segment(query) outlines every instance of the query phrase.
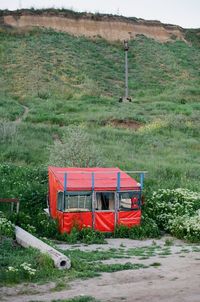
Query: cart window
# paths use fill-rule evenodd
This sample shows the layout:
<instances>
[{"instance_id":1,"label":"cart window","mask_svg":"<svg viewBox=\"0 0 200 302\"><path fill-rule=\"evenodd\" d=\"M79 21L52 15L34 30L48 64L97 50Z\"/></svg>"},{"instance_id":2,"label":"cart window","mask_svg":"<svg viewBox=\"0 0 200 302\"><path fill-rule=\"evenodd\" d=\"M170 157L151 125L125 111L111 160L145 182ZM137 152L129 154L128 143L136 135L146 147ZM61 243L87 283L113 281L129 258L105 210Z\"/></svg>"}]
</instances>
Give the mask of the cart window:
<instances>
[{"instance_id":1,"label":"cart window","mask_svg":"<svg viewBox=\"0 0 200 302\"><path fill-rule=\"evenodd\" d=\"M95 209L98 210L106 210L111 211L115 209L115 194L112 192L100 192L96 193L96 198Z\"/></svg>"},{"instance_id":2,"label":"cart window","mask_svg":"<svg viewBox=\"0 0 200 302\"><path fill-rule=\"evenodd\" d=\"M81 194L66 195L65 198L65 206L64 211L67 212L80 212L84 211L84 212L93 210L92 209L92 197L91 193L86 194L79 193Z\"/></svg>"},{"instance_id":3,"label":"cart window","mask_svg":"<svg viewBox=\"0 0 200 302\"><path fill-rule=\"evenodd\" d=\"M61 191L60 190L57 194L57 209L61 211L63 211L63 192Z\"/></svg>"},{"instance_id":4,"label":"cart window","mask_svg":"<svg viewBox=\"0 0 200 302\"><path fill-rule=\"evenodd\" d=\"M119 209L123 211L134 210L138 210L140 208L139 203L139 192L122 192L120 193L119 194Z\"/></svg>"}]
</instances>

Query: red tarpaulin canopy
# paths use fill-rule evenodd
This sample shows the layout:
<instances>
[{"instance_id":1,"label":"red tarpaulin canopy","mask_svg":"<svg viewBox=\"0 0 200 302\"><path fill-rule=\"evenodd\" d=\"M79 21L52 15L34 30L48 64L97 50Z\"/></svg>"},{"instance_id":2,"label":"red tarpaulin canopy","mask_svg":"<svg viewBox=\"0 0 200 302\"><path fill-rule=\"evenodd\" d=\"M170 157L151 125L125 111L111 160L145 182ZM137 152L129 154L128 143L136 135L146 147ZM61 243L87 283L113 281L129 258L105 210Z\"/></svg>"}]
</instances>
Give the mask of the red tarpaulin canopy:
<instances>
[{"instance_id":1,"label":"red tarpaulin canopy","mask_svg":"<svg viewBox=\"0 0 200 302\"><path fill-rule=\"evenodd\" d=\"M64 174L67 173L67 178L66 187L67 191L92 191L92 171L94 174L94 191L115 191L117 187L117 175L120 171L120 191L136 190L140 190L140 185L137 181L132 178L127 174L118 168L68 168L52 167L48 167L56 177L62 187L64 188Z\"/></svg>"}]
</instances>

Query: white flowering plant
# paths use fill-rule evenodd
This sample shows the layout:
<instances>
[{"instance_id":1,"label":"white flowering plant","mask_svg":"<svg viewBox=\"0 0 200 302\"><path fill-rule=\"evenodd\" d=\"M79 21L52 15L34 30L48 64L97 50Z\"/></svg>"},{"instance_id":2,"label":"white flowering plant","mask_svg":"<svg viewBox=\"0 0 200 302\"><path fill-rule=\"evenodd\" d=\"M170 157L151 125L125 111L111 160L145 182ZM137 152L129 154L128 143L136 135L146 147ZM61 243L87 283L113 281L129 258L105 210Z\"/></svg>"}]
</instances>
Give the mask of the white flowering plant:
<instances>
[{"instance_id":1,"label":"white flowering plant","mask_svg":"<svg viewBox=\"0 0 200 302\"><path fill-rule=\"evenodd\" d=\"M170 232L175 236L178 238L183 239L181 238L188 240L188 241L197 243L200 242L200 210L198 210L194 216L187 216L189 215L180 216L176 217L170 224Z\"/></svg>"},{"instance_id":2,"label":"white flowering plant","mask_svg":"<svg viewBox=\"0 0 200 302\"><path fill-rule=\"evenodd\" d=\"M186 189L179 188L177 189L160 189L152 194L152 196L148 202L148 211L151 217L155 219L160 227L165 230L169 231L169 224L175 217L180 216L186 215L190 216L194 215L197 210L200 209L200 193L190 191Z\"/></svg>"},{"instance_id":3,"label":"white flowering plant","mask_svg":"<svg viewBox=\"0 0 200 302\"><path fill-rule=\"evenodd\" d=\"M198 216L197 214L200 209L200 193L181 188L175 189L160 189L152 194L152 196L148 202L148 207L147 211L149 216L155 220L161 229L172 233L178 237L187 239L191 241L194 240L198 240L198 236L196 236L196 229L198 232Z\"/></svg>"},{"instance_id":4,"label":"white flowering plant","mask_svg":"<svg viewBox=\"0 0 200 302\"><path fill-rule=\"evenodd\" d=\"M21 264L20 263L20 268L23 272L23 273L29 277L34 276L36 272L36 269L32 268L30 263L25 262Z\"/></svg>"},{"instance_id":5,"label":"white flowering plant","mask_svg":"<svg viewBox=\"0 0 200 302\"><path fill-rule=\"evenodd\" d=\"M4 216L2 212L0 212L0 238L5 237L9 237L13 238L14 236L14 225Z\"/></svg>"},{"instance_id":6,"label":"white flowering plant","mask_svg":"<svg viewBox=\"0 0 200 302\"><path fill-rule=\"evenodd\" d=\"M16 282L16 281L21 279L26 280L31 280L32 277L36 274L37 270L33 268L31 264L26 262L24 262L21 264L16 266L8 266L7 271L6 269L7 276L6 276L8 280L12 280L12 282Z\"/></svg>"}]
</instances>

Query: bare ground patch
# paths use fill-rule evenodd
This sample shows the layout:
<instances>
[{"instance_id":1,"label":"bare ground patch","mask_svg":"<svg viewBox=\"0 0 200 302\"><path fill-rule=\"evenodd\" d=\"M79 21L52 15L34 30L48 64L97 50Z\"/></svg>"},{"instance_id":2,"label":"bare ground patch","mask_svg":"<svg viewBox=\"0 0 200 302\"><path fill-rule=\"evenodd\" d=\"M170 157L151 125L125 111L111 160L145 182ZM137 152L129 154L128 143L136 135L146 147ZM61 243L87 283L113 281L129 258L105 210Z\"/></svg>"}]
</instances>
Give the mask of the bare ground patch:
<instances>
[{"instance_id":1,"label":"bare ground patch","mask_svg":"<svg viewBox=\"0 0 200 302\"><path fill-rule=\"evenodd\" d=\"M188 245L181 241L168 238L163 238L155 241L149 240L142 241L125 239L108 239L107 244L103 245L74 245L59 246L63 249L79 249L92 252L99 251L101 246L104 253L108 249L116 250L123 249L129 254L130 258L111 259L100 261L105 264L129 263L141 263L149 267L132 270L126 270L109 273L101 273L101 276L83 280L77 279L66 284L66 288L62 287L56 291L54 291L57 282L53 282L42 285L20 285L10 288L2 288L2 301L28 302L29 301L50 301L58 299L67 299L78 296L92 296L101 301L113 302L118 301L125 301L129 302L136 301L140 301L144 302L152 300L155 302L165 301L163 302L187 302L185 301L200 302L200 296L199 282L200 278L200 246ZM147 260L138 256L130 254L136 248L144 248L148 249L152 247L156 248L156 253L152 251ZM173 245L168 246L166 243L170 243L169 239ZM170 253L166 253L169 249Z\"/></svg>"},{"instance_id":2,"label":"bare ground patch","mask_svg":"<svg viewBox=\"0 0 200 302\"><path fill-rule=\"evenodd\" d=\"M129 119L113 119L111 120L110 120L102 122L102 125L109 125L113 127L120 128L131 129L136 130L143 126L144 124L138 121Z\"/></svg>"}]
</instances>

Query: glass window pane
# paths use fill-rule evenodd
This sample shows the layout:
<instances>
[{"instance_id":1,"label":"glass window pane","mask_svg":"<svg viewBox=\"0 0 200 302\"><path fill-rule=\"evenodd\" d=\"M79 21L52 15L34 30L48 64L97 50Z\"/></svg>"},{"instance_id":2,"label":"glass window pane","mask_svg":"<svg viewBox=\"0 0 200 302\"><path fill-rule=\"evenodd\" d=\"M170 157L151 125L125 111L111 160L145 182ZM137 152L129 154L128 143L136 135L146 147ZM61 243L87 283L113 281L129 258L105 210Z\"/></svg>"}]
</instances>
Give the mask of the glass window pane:
<instances>
[{"instance_id":1,"label":"glass window pane","mask_svg":"<svg viewBox=\"0 0 200 302\"><path fill-rule=\"evenodd\" d=\"M63 192L59 191L57 195L57 209L61 211L63 211Z\"/></svg>"},{"instance_id":2,"label":"glass window pane","mask_svg":"<svg viewBox=\"0 0 200 302\"><path fill-rule=\"evenodd\" d=\"M92 195L90 194L82 195L84 194L79 194L75 195L66 195L65 198L65 211L76 212L87 211L91 211L92 209Z\"/></svg>"},{"instance_id":3,"label":"glass window pane","mask_svg":"<svg viewBox=\"0 0 200 302\"><path fill-rule=\"evenodd\" d=\"M131 210L135 210L139 209L139 193L135 192L121 192L123 193L119 193L119 206L120 210L125 211Z\"/></svg>"}]
</instances>

